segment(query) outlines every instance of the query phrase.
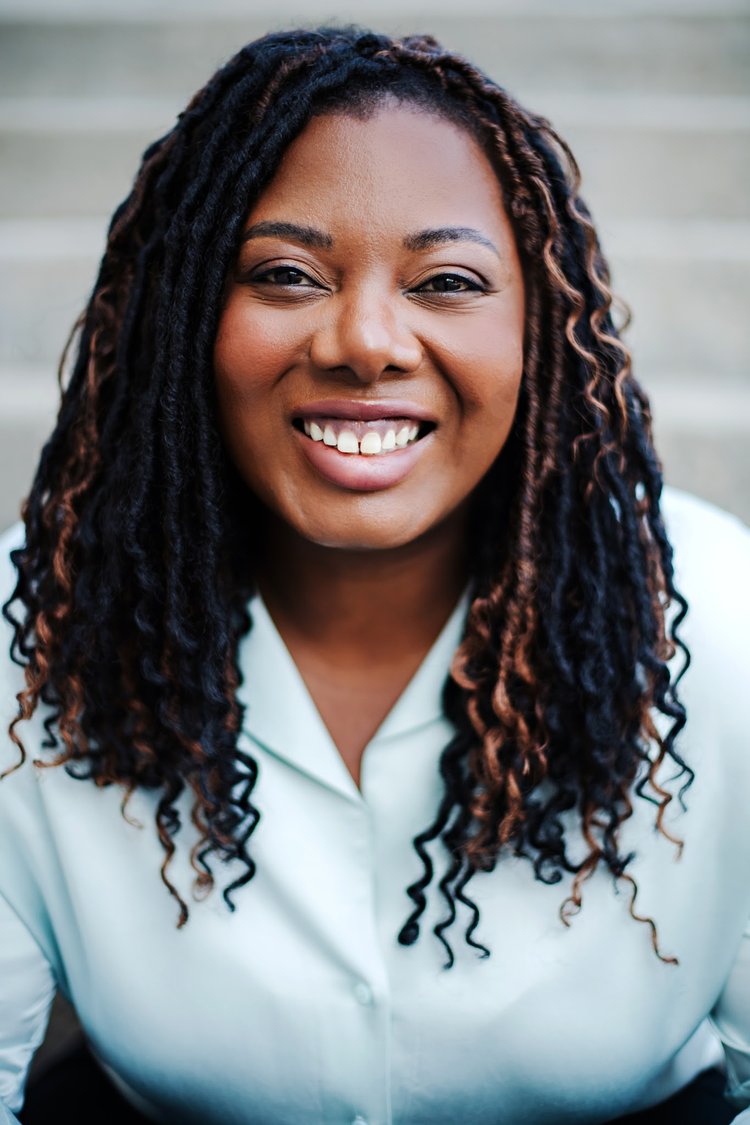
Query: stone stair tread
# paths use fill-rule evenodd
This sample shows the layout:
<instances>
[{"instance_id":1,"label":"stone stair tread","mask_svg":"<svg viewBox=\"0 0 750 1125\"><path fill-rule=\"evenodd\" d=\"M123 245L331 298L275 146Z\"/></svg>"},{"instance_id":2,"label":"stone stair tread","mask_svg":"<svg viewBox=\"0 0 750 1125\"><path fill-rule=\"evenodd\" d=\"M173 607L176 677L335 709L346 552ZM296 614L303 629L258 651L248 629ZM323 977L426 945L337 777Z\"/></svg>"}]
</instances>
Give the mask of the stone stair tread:
<instances>
[{"instance_id":1,"label":"stone stair tread","mask_svg":"<svg viewBox=\"0 0 750 1125\"><path fill-rule=\"evenodd\" d=\"M455 49L469 55L521 98L530 87L579 93L583 90L619 92L746 95L750 90L747 60L750 43L750 24L745 6L712 10L705 4L698 9L681 11L679 7L618 6L603 17L592 5L550 6L536 13L516 4L505 12L486 5L474 12L428 8L394 5L389 13L381 7L357 7L357 20L366 24L368 15L384 30L400 34L424 27ZM295 11L306 23L320 21L320 7L279 3L269 12L253 7L252 15L199 15L177 20L160 5L153 20L82 18L78 20L4 20L0 41L0 69L3 93L66 96L88 92L97 97L129 94L186 97L210 75L211 69L243 44L274 27L292 25ZM326 9L330 16L351 20L351 5L333 4Z\"/></svg>"},{"instance_id":2,"label":"stone stair tread","mask_svg":"<svg viewBox=\"0 0 750 1125\"><path fill-rule=\"evenodd\" d=\"M517 15L547 20L549 16L603 20L639 16L668 16L674 19L701 17L711 19L750 14L750 0L609 0L605 6L598 0L464 0L461 9L462 16L492 15L499 18ZM22 20L37 23L51 22L58 23L88 21L103 23L116 22L160 23L173 20L206 20L205 0L133 0L124 8L118 0L3 0L0 10L0 20ZM405 13L450 15L455 13L455 0L378 0L360 0L359 11L366 14L377 12L390 16ZM320 0L254 0L254 12L268 18L322 19ZM211 13L213 20L232 18L247 11L246 0L212 0ZM339 0L329 0L325 10L328 18L351 17L351 6Z\"/></svg>"}]
</instances>

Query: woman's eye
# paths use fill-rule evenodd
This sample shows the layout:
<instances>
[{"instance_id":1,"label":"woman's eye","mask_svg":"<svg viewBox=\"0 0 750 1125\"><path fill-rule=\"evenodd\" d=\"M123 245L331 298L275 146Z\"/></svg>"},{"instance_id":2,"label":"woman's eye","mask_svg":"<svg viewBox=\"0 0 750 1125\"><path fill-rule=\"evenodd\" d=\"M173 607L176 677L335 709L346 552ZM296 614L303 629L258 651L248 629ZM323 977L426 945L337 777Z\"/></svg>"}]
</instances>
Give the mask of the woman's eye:
<instances>
[{"instance_id":1,"label":"woman's eye","mask_svg":"<svg viewBox=\"0 0 750 1125\"><path fill-rule=\"evenodd\" d=\"M254 275L253 281L285 287L314 287L316 283L306 274L297 268L285 266L279 266Z\"/></svg>"},{"instance_id":2,"label":"woman's eye","mask_svg":"<svg viewBox=\"0 0 750 1125\"><path fill-rule=\"evenodd\" d=\"M417 292L438 293L481 292L483 288L479 283L461 275L446 273L432 277L417 287Z\"/></svg>"}]
</instances>

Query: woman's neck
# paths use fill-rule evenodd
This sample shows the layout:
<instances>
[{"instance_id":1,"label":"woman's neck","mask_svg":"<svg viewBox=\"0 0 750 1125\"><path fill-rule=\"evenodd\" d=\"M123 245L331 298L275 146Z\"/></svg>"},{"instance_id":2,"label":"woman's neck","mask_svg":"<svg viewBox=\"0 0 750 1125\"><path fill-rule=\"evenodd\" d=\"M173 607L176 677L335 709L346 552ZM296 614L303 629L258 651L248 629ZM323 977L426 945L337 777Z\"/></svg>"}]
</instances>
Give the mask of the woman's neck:
<instances>
[{"instance_id":1,"label":"woman's neck","mask_svg":"<svg viewBox=\"0 0 750 1125\"><path fill-rule=\"evenodd\" d=\"M290 646L314 650L330 664L342 666L366 663L372 668L427 651L455 606L467 579L466 520L461 512L417 542L388 551L355 551L332 549L301 539L286 525L273 521L265 528L265 552L258 571L259 590L282 635Z\"/></svg>"}]
</instances>

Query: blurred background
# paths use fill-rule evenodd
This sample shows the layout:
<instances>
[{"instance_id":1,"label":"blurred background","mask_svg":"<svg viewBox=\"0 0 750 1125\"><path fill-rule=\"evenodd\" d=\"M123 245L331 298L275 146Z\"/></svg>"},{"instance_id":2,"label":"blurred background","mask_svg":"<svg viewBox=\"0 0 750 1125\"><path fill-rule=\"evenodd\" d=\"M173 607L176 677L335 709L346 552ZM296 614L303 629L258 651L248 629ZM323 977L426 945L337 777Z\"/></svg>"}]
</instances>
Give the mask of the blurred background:
<instances>
[{"instance_id":1,"label":"blurred background","mask_svg":"<svg viewBox=\"0 0 750 1125\"><path fill-rule=\"evenodd\" d=\"M333 21L353 21L392 33L428 31L477 62L529 107L547 115L572 146L582 167L584 190L612 265L615 290L630 304L635 318L627 338L634 351L636 374L652 396L658 445L669 480L750 519L750 0L378 0L344 4L314 0L54 0L0 0L0 529L14 521L57 406L56 367L68 330L85 302L103 246L108 216L128 190L145 144L167 129L194 90L242 44L272 29ZM52 1058L75 1027L60 1007L42 1060Z\"/></svg>"}]
</instances>

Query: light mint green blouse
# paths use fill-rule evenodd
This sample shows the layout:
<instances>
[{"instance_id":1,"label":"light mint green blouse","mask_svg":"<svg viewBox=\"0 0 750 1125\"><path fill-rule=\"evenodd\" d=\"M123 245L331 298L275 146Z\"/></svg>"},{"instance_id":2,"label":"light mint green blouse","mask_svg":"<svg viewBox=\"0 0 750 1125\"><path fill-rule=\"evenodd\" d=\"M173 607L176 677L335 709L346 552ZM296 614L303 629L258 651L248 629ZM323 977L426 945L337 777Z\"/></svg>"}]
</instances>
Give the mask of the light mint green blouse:
<instances>
[{"instance_id":1,"label":"light mint green blouse","mask_svg":"<svg viewBox=\"0 0 750 1125\"><path fill-rule=\"evenodd\" d=\"M666 824L686 841L682 859L654 827L654 806L640 799L623 831L622 849L636 851L637 911L657 919L661 950L679 956L679 967L661 963L653 953L648 929L628 917L628 897L602 872L585 884L583 908L567 929L557 916L567 886L536 883L529 862L508 857L469 885L482 914L477 935L492 951L483 961L462 940L467 918L461 910L451 936L457 965L444 972L444 951L430 931L446 910L434 886L418 943L402 948L395 938L411 907L404 888L423 872L411 841L433 818L442 790L437 763L452 731L441 710L441 690L462 629L466 605L458 605L418 672L365 750L360 791L355 787L265 607L257 598L251 605L254 626L240 650L247 710L243 747L260 765L254 800L262 816L251 843L258 874L236 897L238 910L229 914L218 892L191 906L190 921L177 931L175 905L158 878L162 855L153 824L154 794L137 793L129 806L130 824L120 814L121 793L27 765L0 783L0 1096L8 1122L21 1106L25 1069L43 1033L56 985L72 999L98 1056L132 1100L161 1121L191 1125L579 1125L601 1122L666 1098L714 1058L716 1039L706 1020L710 1014L725 1043L729 1086L738 1108L750 1104L750 662L750 535L738 522L690 496L668 493L664 509L676 553L679 584L692 604L684 632L694 656L681 691L690 717L679 748L696 772L685 816L672 803ZM192 831L187 801L171 878L190 901ZM2 632L2 706L6 730L22 674L6 657L10 634ZM13 587L8 551L20 536L16 528L0 544L3 599ZM32 756L40 752L42 725L37 717L22 732ZM16 760L7 736L0 747L3 766ZM432 846L438 879L446 863L442 846ZM220 884L234 871L219 869Z\"/></svg>"}]
</instances>

